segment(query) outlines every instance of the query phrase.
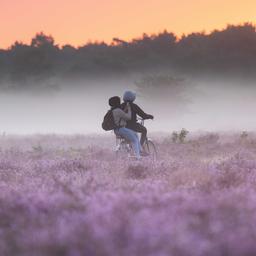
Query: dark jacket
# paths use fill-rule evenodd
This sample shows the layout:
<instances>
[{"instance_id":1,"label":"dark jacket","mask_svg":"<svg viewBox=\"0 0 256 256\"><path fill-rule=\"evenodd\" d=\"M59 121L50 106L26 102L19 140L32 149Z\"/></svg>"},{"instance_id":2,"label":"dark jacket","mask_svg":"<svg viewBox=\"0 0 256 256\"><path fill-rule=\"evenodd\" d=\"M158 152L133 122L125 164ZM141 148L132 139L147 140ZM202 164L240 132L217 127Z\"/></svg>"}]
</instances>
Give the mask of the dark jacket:
<instances>
[{"instance_id":1,"label":"dark jacket","mask_svg":"<svg viewBox=\"0 0 256 256\"><path fill-rule=\"evenodd\" d=\"M153 119L153 116L146 113L136 104L131 102L130 104L131 108L131 114L132 112L131 120L127 121L127 124L136 123L137 121L137 116L138 114L141 118L146 119ZM122 103L121 105L121 109L125 109L126 105L126 103Z\"/></svg>"}]
</instances>

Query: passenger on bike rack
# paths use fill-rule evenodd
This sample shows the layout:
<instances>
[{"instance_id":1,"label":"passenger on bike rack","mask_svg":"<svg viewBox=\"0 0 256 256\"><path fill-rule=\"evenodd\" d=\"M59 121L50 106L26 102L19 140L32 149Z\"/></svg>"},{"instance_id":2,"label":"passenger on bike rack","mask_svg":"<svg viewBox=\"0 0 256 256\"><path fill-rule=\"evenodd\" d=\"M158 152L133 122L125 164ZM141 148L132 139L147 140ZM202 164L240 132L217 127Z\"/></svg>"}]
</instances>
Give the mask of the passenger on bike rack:
<instances>
[{"instance_id":1,"label":"passenger on bike rack","mask_svg":"<svg viewBox=\"0 0 256 256\"><path fill-rule=\"evenodd\" d=\"M109 98L109 104L111 107L115 124L117 128L114 129L115 134L120 136L124 138L131 143L137 159L140 159L140 154L141 148L139 140L137 133L132 130L125 127L127 123L127 121L131 119L132 117L131 107L129 103L126 105L127 113L123 110L121 108L121 102L120 97L116 96Z\"/></svg>"},{"instance_id":2,"label":"passenger on bike rack","mask_svg":"<svg viewBox=\"0 0 256 256\"><path fill-rule=\"evenodd\" d=\"M135 93L130 91L126 91L123 96L124 103L121 104L121 108L124 109L126 108L128 102L131 108L131 119L127 121L127 122L125 127L130 129L136 132L141 133L141 136L140 143L142 147L144 143L147 135L147 130L144 126L137 122L137 115L141 117L143 119L153 119L154 117L155 116L146 113L136 104L132 102L134 102L136 98L136 94Z\"/></svg>"}]
</instances>

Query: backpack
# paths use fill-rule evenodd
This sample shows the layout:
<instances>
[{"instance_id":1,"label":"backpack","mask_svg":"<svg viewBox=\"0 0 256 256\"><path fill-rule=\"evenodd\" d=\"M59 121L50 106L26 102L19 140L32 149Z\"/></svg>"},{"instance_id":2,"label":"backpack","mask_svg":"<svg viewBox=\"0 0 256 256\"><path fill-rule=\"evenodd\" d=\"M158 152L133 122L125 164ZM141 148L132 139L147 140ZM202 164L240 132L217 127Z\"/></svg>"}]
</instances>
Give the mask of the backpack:
<instances>
[{"instance_id":1,"label":"backpack","mask_svg":"<svg viewBox=\"0 0 256 256\"><path fill-rule=\"evenodd\" d=\"M113 115L112 110L109 110L105 115L103 120L102 127L105 131L109 131L114 129L117 128L116 124L115 124Z\"/></svg>"}]
</instances>

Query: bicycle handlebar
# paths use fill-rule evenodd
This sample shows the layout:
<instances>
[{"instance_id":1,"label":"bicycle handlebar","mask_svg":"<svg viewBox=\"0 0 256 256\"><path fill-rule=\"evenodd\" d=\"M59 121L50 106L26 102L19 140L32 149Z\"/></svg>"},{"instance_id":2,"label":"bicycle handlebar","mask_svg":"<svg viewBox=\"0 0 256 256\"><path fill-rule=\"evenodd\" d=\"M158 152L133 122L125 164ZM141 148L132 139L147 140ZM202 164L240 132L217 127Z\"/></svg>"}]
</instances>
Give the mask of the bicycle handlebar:
<instances>
[{"instance_id":1,"label":"bicycle handlebar","mask_svg":"<svg viewBox=\"0 0 256 256\"><path fill-rule=\"evenodd\" d=\"M148 120L152 120L154 119L147 118L145 119L140 117L136 119L138 120L136 121L143 121Z\"/></svg>"},{"instance_id":2,"label":"bicycle handlebar","mask_svg":"<svg viewBox=\"0 0 256 256\"><path fill-rule=\"evenodd\" d=\"M145 118L145 119L140 117L136 119L139 121L140 120L154 120L150 118Z\"/></svg>"},{"instance_id":3,"label":"bicycle handlebar","mask_svg":"<svg viewBox=\"0 0 256 256\"><path fill-rule=\"evenodd\" d=\"M144 119L139 117L138 119L137 117L137 123L138 121L141 125L145 126L144 125L145 120L151 120L149 119Z\"/></svg>"}]
</instances>

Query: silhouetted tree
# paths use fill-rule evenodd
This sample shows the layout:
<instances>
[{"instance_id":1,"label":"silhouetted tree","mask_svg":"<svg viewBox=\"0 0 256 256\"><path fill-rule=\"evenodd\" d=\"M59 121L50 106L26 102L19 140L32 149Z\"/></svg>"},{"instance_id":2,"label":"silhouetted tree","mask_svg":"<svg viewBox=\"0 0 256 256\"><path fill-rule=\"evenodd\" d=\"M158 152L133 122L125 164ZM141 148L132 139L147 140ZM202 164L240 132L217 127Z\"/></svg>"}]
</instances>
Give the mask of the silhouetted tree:
<instances>
[{"instance_id":1,"label":"silhouetted tree","mask_svg":"<svg viewBox=\"0 0 256 256\"><path fill-rule=\"evenodd\" d=\"M54 47L54 40L52 36L48 36L46 35L42 32L37 34L36 35L31 41L31 46L34 47Z\"/></svg>"},{"instance_id":2,"label":"silhouetted tree","mask_svg":"<svg viewBox=\"0 0 256 256\"><path fill-rule=\"evenodd\" d=\"M41 33L35 36L32 40L30 46L19 42L15 42L11 47L9 51L9 55L10 65L9 74L11 85L16 81L24 86L29 86L33 85L35 87L40 86L42 81L44 82L53 76L57 70L57 66L55 64L58 58L58 54L59 50L58 46L54 45L54 41L52 37L44 35L45 34Z\"/></svg>"}]
</instances>

